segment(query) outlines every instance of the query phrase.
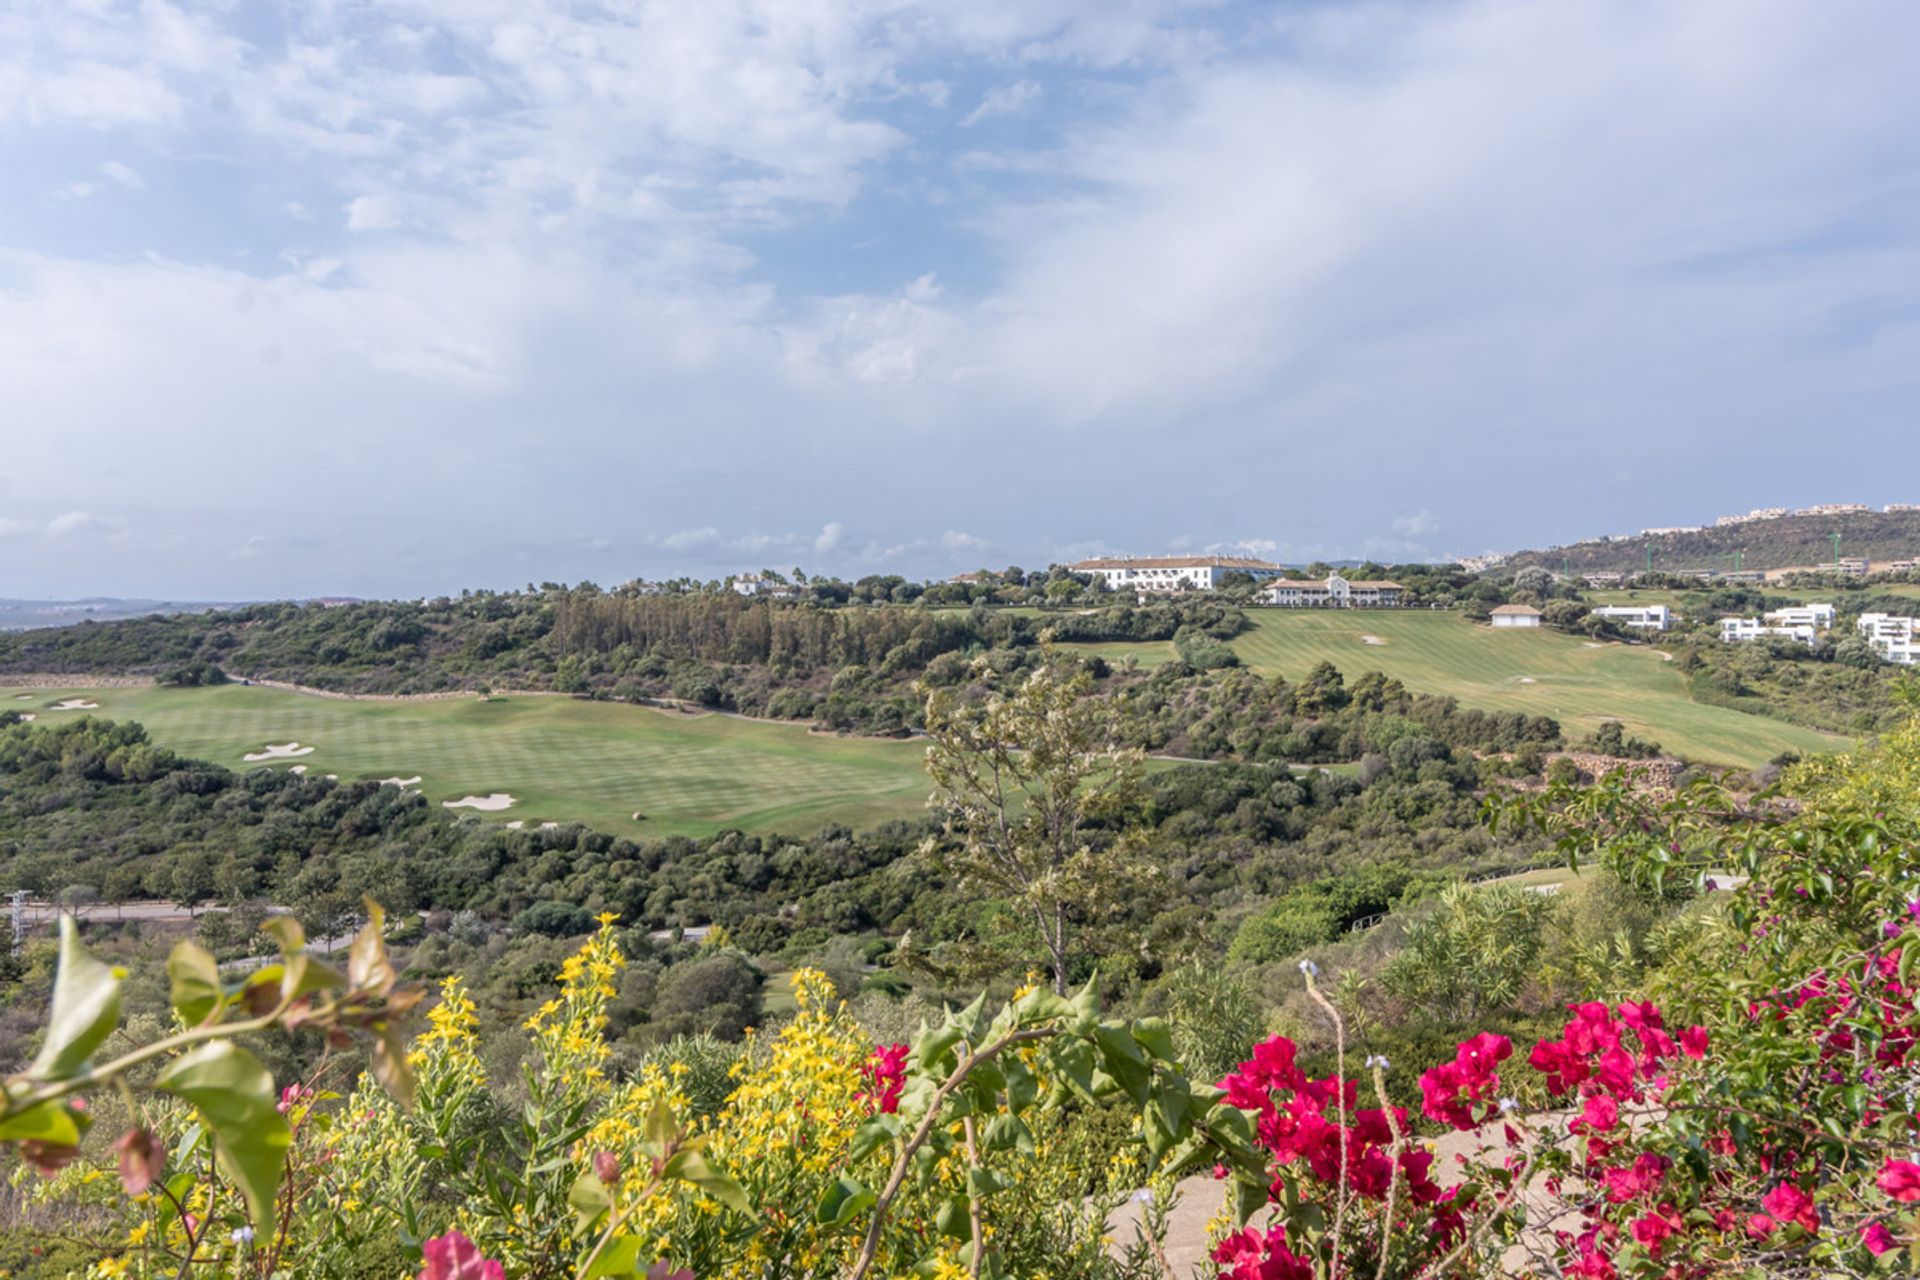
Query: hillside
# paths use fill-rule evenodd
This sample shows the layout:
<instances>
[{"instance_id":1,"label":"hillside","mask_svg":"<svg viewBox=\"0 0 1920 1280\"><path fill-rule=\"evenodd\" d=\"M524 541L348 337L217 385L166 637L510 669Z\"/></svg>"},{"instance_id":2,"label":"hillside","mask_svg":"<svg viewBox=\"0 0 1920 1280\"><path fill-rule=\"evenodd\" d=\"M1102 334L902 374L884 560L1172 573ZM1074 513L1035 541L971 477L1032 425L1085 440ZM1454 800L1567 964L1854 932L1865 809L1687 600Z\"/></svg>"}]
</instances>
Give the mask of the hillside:
<instances>
[{"instance_id":1,"label":"hillside","mask_svg":"<svg viewBox=\"0 0 1920 1280\"><path fill-rule=\"evenodd\" d=\"M1512 554L1502 567L1510 569L1536 565L1557 571L1596 572L1665 571L1734 568L1757 570L1830 564L1834 557L1833 535L1840 535L1840 555L1878 561L1920 557L1920 512L1865 512L1834 515L1795 515L1680 533L1597 540Z\"/></svg>"}]
</instances>

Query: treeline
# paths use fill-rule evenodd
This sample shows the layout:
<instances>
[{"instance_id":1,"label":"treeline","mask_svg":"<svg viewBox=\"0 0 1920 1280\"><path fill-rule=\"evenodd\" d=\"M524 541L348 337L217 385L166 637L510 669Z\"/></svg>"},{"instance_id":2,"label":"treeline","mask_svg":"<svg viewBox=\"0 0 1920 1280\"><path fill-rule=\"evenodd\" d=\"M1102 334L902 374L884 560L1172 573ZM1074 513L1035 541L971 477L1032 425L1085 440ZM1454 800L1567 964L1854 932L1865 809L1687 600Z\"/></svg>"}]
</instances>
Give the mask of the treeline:
<instances>
[{"instance_id":1,"label":"treeline","mask_svg":"<svg viewBox=\"0 0 1920 1280\"><path fill-rule=\"evenodd\" d=\"M1840 555L1878 560L1907 559L1920 554L1920 512L1862 512L1815 516L1795 516L1699 529L1686 533L1646 535L1515 553L1502 567L1517 568L1532 565L1575 572L1641 572L1650 563L1654 570L1731 569L1735 563L1748 570L1831 564L1834 558L1833 536L1840 535Z\"/></svg>"}]
</instances>

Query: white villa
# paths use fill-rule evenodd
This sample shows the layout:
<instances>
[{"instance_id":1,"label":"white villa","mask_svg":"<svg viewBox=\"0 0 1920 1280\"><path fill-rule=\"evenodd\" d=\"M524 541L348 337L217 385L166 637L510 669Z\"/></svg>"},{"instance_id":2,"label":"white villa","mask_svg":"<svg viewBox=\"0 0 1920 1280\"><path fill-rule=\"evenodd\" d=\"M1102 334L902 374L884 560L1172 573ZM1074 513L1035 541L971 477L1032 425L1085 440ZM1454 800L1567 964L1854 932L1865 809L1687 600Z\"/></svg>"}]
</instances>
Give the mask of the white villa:
<instances>
[{"instance_id":1,"label":"white villa","mask_svg":"<svg viewBox=\"0 0 1920 1280\"><path fill-rule=\"evenodd\" d=\"M1816 603L1795 606L1769 611L1764 615L1766 622L1773 625L1794 627L1805 626L1824 631L1832 627L1836 614L1835 606L1829 603Z\"/></svg>"},{"instance_id":2,"label":"white villa","mask_svg":"<svg viewBox=\"0 0 1920 1280\"><path fill-rule=\"evenodd\" d=\"M1590 611L1591 615L1610 619L1629 629L1648 631L1666 632L1672 629L1673 617L1671 609L1667 605L1655 604L1651 605L1612 606L1596 607Z\"/></svg>"},{"instance_id":3,"label":"white villa","mask_svg":"<svg viewBox=\"0 0 1920 1280\"><path fill-rule=\"evenodd\" d=\"M1281 607L1313 608L1399 607L1404 588L1399 583L1383 580L1350 580L1334 573L1323 582L1287 579L1270 580L1257 594L1262 603Z\"/></svg>"},{"instance_id":4,"label":"white villa","mask_svg":"<svg viewBox=\"0 0 1920 1280\"><path fill-rule=\"evenodd\" d=\"M732 579L730 584L732 591L744 596L756 596L789 597L795 594L795 587L758 575L739 575Z\"/></svg>"},{"instance_id":5,"label":"white villa","mask_svg":"<svg viewBox=\"0 0 1920 1280\"><path fill-rule=\"evenodd\" d=\"M1766 637L1790 639L1812 646L1816 643L1817 631L1813 625L1804 623L1770 625L1757 618L1724 618L1720 624L1720 637L1723 642L1733 643L1754 641Z\"/></svg>"},{"instance_id":6,"label":"white villa","mask_svg":"<svg viewBox=\"0 0 1920 1280\"><path fill-rule=\"evenodd\" d=\"M1490 610L1490 622L1493 627L1501 629L1526 628L1540 628L1543 622L1543 613L1539 610L1526 605L1504 604Z\"/></svg>"},{"instance_id":7,"label":"white villa","mask_svg":"<svg viewBox=\"0 0 1920 1280\"><path fill-rule=\"evenodd\" d=\"M1082 560L1066 566L1072 571L1097 576L1110 590L1149 593L1175 593L1190 590L1216 590L1228 573L1242 573L1258 580L1276 577L1285 571L1282 566L1246 557L1193 556L1189 557L1113 557Z\"/></svg>"},{"instance_id":8,"label":"white villa","mask_svg":"<svg viewBox=\"0 0 1920 1280\"><path fill-rule=\"evenodd\" d=\"M1856 625L1859 631L1885 661L1909 666L1920 665L1920 619L1872 612L1861 614Z\"/></svg>"}]
</instances>

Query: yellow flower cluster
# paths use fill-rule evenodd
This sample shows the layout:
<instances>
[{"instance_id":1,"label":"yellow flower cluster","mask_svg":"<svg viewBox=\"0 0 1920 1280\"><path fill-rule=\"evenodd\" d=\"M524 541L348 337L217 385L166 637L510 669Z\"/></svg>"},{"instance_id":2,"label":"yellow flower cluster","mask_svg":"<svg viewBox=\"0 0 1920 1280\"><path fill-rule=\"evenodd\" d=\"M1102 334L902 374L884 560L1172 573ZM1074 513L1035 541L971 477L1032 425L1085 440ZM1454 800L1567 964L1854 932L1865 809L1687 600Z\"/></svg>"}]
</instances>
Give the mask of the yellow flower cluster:
<instances>
[{"instance_id":1,"label":"yellow flower cluster","mask_svg":"<svg viewBox=\"0 0 1920 1280\"><path fill-rule=\"evenodd\" d=\"M562 986L560 998L548 1001L523 1024L533 1033L534 1043L549 1074L564 1079L576 1076L595 1085L604 1087L604 1062L612 1053L602 1034L607 1022L606 1005L618 992L614 981L626 962L614 937L615 916L609 913L599 916L600 927L587 944L565 961L559 975Z\"/></svg>"}]
</instances>

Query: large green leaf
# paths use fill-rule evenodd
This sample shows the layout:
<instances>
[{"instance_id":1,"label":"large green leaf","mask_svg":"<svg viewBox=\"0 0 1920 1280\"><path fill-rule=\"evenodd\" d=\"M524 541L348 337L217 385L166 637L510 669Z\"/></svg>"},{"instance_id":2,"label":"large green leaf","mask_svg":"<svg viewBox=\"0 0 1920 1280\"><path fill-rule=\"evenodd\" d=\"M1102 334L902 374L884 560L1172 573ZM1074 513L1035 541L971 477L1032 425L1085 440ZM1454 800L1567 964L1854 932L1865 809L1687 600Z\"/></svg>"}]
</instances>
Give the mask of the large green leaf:
<instances>
[{"instance_id":1,"label":"large green leaf","mask_svg":"<svg viewBox=\"0 0 1920 1280\"><path fill-rule=\"evenodd\" d=\"M603 1277L635 1274L639 1269L642 1258L641 1250L642 1240L636 1236L622 1236L609 1242L582 1276L581 1280L599 1280Z\"/></svg>"},{"instance_id":2,"label":"large green leaf","mask_svg":"<svg viewBox=\"0 0 1920 1280\"><path fill-rule=\"evenodd\" d=\"M691 1184L720 1202L749 1217L757 1216L752 1202L738 1182L726 1174L714 1169L699 1151L683 1149L671 1156L663 1167L662 1176Z\"/></svg>"},{"instance_id":3,"label":"large green leaf","mask_svg":"<svg viewBox=\"0 0 1920 1280\"><path fill-rule=\"evenodd\" d=\"M62 1079L75 1074L118 1024L120 1005L120 973L94 957L81 942L77 925L69 914L60 916L58 965L45 1041L29 1072L39 1079Z\"/></svg>"},{"instance_id":4,"label":"large green leaf","mask_svg":"<svg viewBox=\"0 0 1920 1280\"><path fill-rule=\"evenodd\" d=\"M836 1226L843 1225L875 1203L875 1193L850 1176L842 1175L826 1189L816 1212L816 1220L820 1225Z\"/></svg>"},{"instance_id":5,"label":"large green leaf","mask_svg":"<svg viewBox=\"0 0 1920 1280\"><path fill-rule=\"evenodd\" d=\"M72 1114L64 1104L56 1102L44 1102L0 1121L0 1141L37 1141L56 1146L73 1146L79 1143L81 1134Z\"/></svg>"},{"instance_id":6,"label":"large green leaf","mask_svg":"<svg viewBox=\"0 0 1920 1280\"><path fill-rule=\"evenodd\" d=\"M217 962L210 952L190 941L182 941L173 948L167 962L170 985L170 1002L177 1016L189 1027L197 1026L205 1021L223 1001L223 994Z\"/></svg>"},{"instance_id":7,"label":"large green leaf","mask_svg":"<svg viewBox=\"0 0 1920 1280\"><path fill-rule=\"evenodd\" d=\"M272 1076L251 1054L228 1040L214 1040L172 1062L155 1081L157 1087L195 1106L214 1137L216 1155L225 1173L241 1190L257 1233L265 1236L274 1230L276 1193L292 1138L284 1117L277 1110Z\"/></svg>"}]
</instances>

